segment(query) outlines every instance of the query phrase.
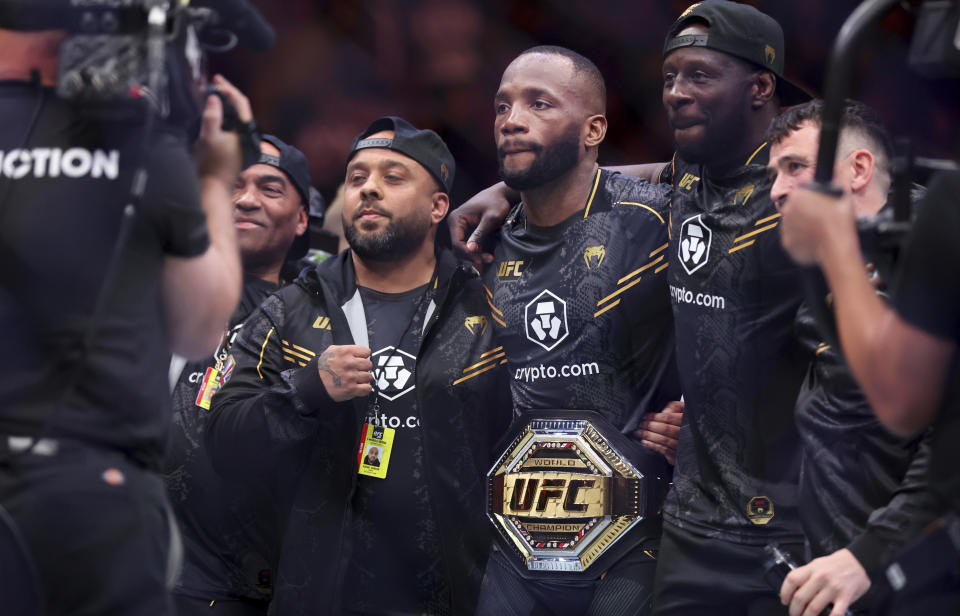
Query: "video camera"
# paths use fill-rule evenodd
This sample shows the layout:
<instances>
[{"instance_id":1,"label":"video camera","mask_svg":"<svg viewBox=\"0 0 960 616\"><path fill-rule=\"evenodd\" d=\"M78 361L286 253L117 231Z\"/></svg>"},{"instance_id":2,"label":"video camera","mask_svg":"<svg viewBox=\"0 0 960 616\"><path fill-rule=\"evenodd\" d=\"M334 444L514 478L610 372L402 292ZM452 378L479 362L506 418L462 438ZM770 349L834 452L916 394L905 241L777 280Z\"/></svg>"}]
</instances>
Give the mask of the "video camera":
<instances>
[{"instance_id":1,"label":"video camera","mask_svg":"<svg viewBox=\"0 0 960 616\"><path fill-rule=\"evenodd\" d=\"M840 130L840 118L854 72L857 55L866 39L866 35L887 13L900 4L899 0L865 0L847 19L834 45L828 66L824 97L824 111L814 187L825 193L836 193L831 183ZM919 74L932 78L960 78L960 5L954 0L925 0L919 7L908 60L911 68ZM933 172L958 168L956 162L914 157L910 143L905 140L898 140L892 166L892 190L893 220L879 220L858 225L861 241L890 255L891 261L896 261L900 249L910 227L913 183L918 172L928 175Z\"/></svg>"},{"instance_id":2,"label":"video camera","mask_svg":"<svg viewBox=\"0 0 960 616\"><path fill-rule=\"evenodd\" d=\"M833 46L826 71L821 129L814 182L809 186L823 193L838 196L842 194L832 183L844 105L852 84L858 55L871 32L885 15L901 4L900 0L863 0L844 23ZM892 280L901 251L911 226L914 184L918 174L928 175L934 172L960 169L955 161L915 157L909 140L898 139L895 144L891 173L891 200L893 215L858 222L857 229L861 244L872 254L880 257L875 264L883 280ZM919 7L908 60L912 70L927 77L960 77L960 5L954 0L925 0ZM819 323L832 323L832 309L826 304L827 290L825 278L811 270L804 275L807 303ZM829 328L824 331L827 341L838 347L836 332Z\"/></svg>"},{"instance_id":3,"label":"video camera","mask_svg":"<svg viewBox=\"0 0 960 616\"><path fill-rule=\"evenodd\" d=\"M0 27L15 30L65 30L69 37L61 44L56 91L60 98L90 105L107 105L146 100L163 119L172 115L188 121L198 116L196 84L202 81L206 51L228 51L240 41L253 50L265 50L273 44L275 34L272 28L246 0L60 0L0 0Z\"/></svg>"}]
</instances>

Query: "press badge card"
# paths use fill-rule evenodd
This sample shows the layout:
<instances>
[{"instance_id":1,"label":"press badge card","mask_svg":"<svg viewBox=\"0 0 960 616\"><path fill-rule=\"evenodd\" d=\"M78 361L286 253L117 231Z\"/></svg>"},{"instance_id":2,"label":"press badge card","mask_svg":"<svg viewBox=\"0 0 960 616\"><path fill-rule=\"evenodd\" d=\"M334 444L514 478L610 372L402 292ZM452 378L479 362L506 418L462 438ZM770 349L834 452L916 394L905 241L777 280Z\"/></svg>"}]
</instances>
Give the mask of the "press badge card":
<instances>
[{"instance_id":1,"label":"press badge card","mask_svg":"<svg viewBox=\"0 0 960 616\"><path fill-rule=\"evenodd\" d=\"M390 456L395 436L395 429L375 426L366 422L363 427L360 444L358 451L358 474L379 478L386 478Z\"/></svg>"},{"instance_id":2,"label":"press badge card","mask_svg":"<svg viewBox=\"0 0 960 616\"><path fill-rule=\"evenodd\" d=\"M208 367L203 378L201 386L195 401L196 405L209 410L212 397L220 387L220 382L218 378L220 372L216 368Z\"/></svg>"}]
</instances>

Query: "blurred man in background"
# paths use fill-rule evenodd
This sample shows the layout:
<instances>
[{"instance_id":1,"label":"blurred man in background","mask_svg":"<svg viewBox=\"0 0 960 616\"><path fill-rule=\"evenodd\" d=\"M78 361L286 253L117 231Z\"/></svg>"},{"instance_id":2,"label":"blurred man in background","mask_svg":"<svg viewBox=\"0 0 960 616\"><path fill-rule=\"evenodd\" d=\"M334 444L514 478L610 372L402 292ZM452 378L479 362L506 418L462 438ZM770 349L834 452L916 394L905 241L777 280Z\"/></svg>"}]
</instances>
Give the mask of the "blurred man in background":
<instances>
[{"instance_id":1,"label":"blurred man in background","mask_svg":"<svg viewBox=\"0 0 960 616\"><path fill-rule=\"evenodd\" d=\"M222 476L216 473L203 443L203 434L212 396L231 376L234 365L230 350L246 318L284 281L280 276L286 262L298 259L306 253L307 211L311 196L309 167L303 153L273 136L263 134L258 162L244 170L233 184L234 217L244 274L242 298L214 355L182 365L173 392L174 422L173 441L166 463L168 493L182 530L185 549L183 571L174 593L179 615L215 610L227 614L266 613L276 561L276 515L267 486L258 486L246 476Z\"/></svg>"}]
</instances>

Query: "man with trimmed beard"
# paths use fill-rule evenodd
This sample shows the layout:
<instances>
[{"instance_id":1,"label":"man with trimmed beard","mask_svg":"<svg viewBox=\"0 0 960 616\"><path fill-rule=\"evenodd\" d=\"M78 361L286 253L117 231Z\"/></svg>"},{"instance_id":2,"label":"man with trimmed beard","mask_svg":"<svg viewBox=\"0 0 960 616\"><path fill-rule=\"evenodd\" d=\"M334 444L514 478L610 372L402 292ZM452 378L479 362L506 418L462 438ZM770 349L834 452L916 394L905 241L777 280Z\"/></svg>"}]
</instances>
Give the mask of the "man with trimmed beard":
<instances>
[{"instance_id":1,"label":"man with trimmed beard","mask_svg":"<svg viewBox=\"0 0 960 616\"><path fill-rule=\"evenodd\" d=\"M594 64L578 53L561 47L544 46L526 50L506 68L495 98L495 132L501 178L522 197L500 232L493 265L483 273L492 309L496 344L502 345L514 377L511 387L517 412L540 409L573 409L594 411L617 432L628 434L659 421L668 434L680 425L681 412L654 413L680 397L673 353L672 319L666 283L667 207L669 188L598 168L597 151L607 132L605 82ZM605 570L595 566L575 575L558 572L550 578L530 579L508 544L492 553L481 595L479 614L644 614L649 613L660 521L655 514L617 539L626 553ZM647 477L648 511L659 511L662 494L654 487L669 476L670 436L662 441L620 452Z\"/></svg>"},{"instance_id":2,"label":"man with trimmed beard","mask_svg":"<svg viewBox=\"0 0 960 616\"><path fill-rule=\"evenodd\" d=\"M780 218L770 197L765 132L783 104L794 104L810 97L783 77L784 49L782 29L773 19L750 6L726 0L707 0L690 5L670 28L663 47L663 100L678 151L672 162L631 169L671 185L669 264L669 295L673 301L678 365L685 404L672 487L667 495L654 601L656 614L784 614L775 590L764 580L764 546L774 541L801 561L804 544L796 508L800 450L792 412L806 366L792 325L802 297L799 269L783 251L774 232ZM481 220L478 208L472 208L450 222L454 242L465 240L468 223L481 221L466 245L475 254L479 237L497 222L496 207Z\"/></svg>"},{"instance_id":3,"label":"man with trimmed beard","mask_svg":"<svg viewBox=\"0 0 960 616\"><path fill-rule=\"evenodd\" d=\"M399 117L378 118L354 142L348 158L343 219L350 249L303 274L295 283L270 296L247 321L233 349L234 376L214 399L207 439L216 466L225 473L245 473L269 482L285 530L270 613L287 615L344 614L472 614L489 546L489 525L483 513L483 476L490 462L492 445L509 418L510 400L501 368L502 356L494 351L488 310L477 275L434 244L436 228L447 213L455 160L436 132L417 129ZM372 444L377 447L379 465L363 463Z\"/></svg>"}]
</instances>

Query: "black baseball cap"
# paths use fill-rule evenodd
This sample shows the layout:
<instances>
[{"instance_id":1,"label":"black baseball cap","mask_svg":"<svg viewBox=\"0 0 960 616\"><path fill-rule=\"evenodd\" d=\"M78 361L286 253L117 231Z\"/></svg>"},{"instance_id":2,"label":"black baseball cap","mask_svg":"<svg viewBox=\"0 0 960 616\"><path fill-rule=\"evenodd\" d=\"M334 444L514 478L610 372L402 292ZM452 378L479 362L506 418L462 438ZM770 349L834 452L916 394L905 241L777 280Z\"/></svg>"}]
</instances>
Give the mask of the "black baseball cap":
<instances>
[{"instance_id":1,"label":"black baseball cap","mask_svg":"<svg viewBox=\"0 0 960 616\"><path fill-rule=\"evenodd\" d=\"M394 116L386 116L376 120L365 130L356 137L351 146L347 161L352 160L358 150L369 148L384 148L399 152L418 162L437 180L445 193L451 194L455 172L455 160L443 140L432 130L418 129L404 119ZM370 135L391 129L394 133L393 138L369 138Z\"/></svg>"},{"instance_id":2,"label":"black baseball cap","mask_svg":"<svg viewBox=\"0 0 960 616\"><path fill-rule=\"evenodd\" d=\"M663 52L664 58L679 48L692 47L702 47L725 53L750 62L773 73L777 78L777 90L782 105L792 105L808 101L813 97L800 87L792 83L783 76L784 62L784 40L782 28L774 19L751 6L728 0L705 0L689 6L672 25L665 40ZM681 31L693 22L703 21L710 27L706 34L677 36Z\"/></svg>"},{"instance_id":3,"label":"black baseball cap","mask_svg":"<svg viewBox=\"0 0 960 616\"><path fill-rule=\"evenodd\" d=\"M262 141L269 143L278 149L280 153L279 157L261 152L257 163L271 166L283 171L299 194L302 205L310 215L313 202L318 199L322 200L318 193L312 188L308 162L304 154L298 149L269 134L262 134ZM306 255L309 248L309 238L307 232L295 238L288 254L288 259L298 259Z\"/></svg>"}]
</instances>

